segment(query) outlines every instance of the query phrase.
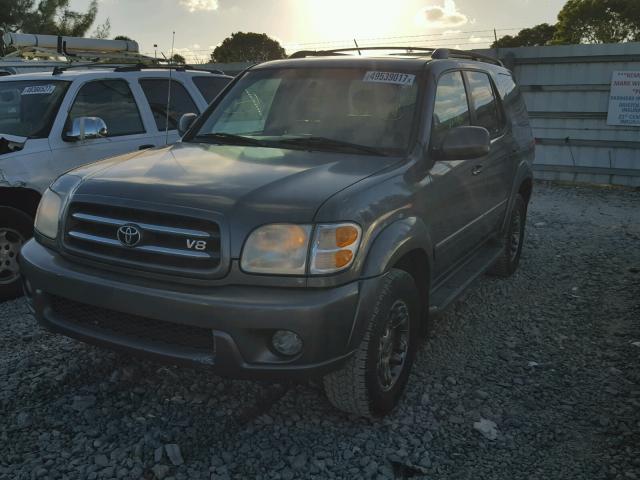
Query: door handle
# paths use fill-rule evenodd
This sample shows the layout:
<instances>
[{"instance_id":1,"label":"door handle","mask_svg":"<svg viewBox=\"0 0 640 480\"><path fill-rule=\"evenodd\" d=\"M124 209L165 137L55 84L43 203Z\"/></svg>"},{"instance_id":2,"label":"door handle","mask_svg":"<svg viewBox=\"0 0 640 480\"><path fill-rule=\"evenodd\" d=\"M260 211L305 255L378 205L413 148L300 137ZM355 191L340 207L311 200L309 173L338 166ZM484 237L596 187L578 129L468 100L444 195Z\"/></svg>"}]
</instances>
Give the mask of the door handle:
<instances>
[{"instance_id":1,"label":"door handle","mask_svg":"<svg viewBox=\"0 0 640 480\"><path fill-rule=\"evenodd\" d=\"M477 165L472 169L471 173L475 176L479 175L483 170L483 165Z\"/></svg>"},{"instance_id":2,"label":"door handle","mask_svg":"<svg viewBox=\"0 0 640 480\"><path fill-rule=\"evenodd\" d=\"M143 150L153 148L156 146L152 144L148 144L146 145L142 145L138 147L138 150Z\"/></svg>"}]
</instances>

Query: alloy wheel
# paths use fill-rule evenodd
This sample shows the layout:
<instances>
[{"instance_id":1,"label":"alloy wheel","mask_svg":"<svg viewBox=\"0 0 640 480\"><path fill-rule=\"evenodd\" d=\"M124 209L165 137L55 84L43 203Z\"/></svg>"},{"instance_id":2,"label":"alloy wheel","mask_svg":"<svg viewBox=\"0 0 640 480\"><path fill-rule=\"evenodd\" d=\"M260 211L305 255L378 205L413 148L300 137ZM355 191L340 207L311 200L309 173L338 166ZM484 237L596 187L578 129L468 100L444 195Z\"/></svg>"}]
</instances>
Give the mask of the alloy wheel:
<instances>
[{"instance_id":1,"label":"alloy wheel","mask_svg":"<svg viewBox=\"0 0 640 480\"><path fill-rule=\"evenodd\" d=\"M18 232L9 228L4 227L0 229L0 285L5 285L13 283L19 276L18 256L21 248L25 241L23 236Z\"/></svg>"},{"instance_id":2,"label":"alloy wheel","mask_svg":"<svg viewBox=\"0 0 640 480\"><path fill-rule=\"evenodd\" d=\"M389 316L379 343L379 352L377 374L378 381L383 391L388 391L392 389L401 375L405 366L409 349L410 321L409 309L404 301L399 300L394 303L389 313Z\"/></svg>"}]
</instances>

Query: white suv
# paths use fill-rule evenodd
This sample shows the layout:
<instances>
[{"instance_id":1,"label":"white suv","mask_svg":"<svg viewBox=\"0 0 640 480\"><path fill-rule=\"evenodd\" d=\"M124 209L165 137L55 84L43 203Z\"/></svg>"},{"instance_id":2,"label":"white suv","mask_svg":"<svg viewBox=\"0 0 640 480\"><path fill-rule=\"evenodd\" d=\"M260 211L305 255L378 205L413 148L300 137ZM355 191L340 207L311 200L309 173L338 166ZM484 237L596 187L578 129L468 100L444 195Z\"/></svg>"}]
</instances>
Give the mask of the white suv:
<instances>
[{"instance_id":1,"label":"white suv","mask_svg":"<svg viewBox=\"0 0 640 480\"><path fill-rule=\"evenodd\" d=\"M0 301L17 296L20 292L17 258L21 245L32 235L32 224L41 194L52 181L67 170L108 157L173 143L179 139L178 122L182 115L188 113L200 114L233 77L198 70L149 68L132 66L59 70L0 77Z\"/></svg>"}]
</instances>

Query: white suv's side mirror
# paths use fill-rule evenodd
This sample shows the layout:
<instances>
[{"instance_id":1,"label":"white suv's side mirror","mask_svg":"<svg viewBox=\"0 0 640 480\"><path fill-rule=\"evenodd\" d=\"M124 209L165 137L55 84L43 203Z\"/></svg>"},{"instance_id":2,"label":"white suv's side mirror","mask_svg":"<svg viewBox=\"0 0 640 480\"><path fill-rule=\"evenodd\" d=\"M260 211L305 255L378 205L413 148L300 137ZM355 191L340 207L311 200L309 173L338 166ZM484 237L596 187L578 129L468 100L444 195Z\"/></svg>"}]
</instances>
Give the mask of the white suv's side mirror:
<instances>
[{"instance_id":1,"label":"white suv's side mirror","mask_svg":"<svg viewBox=\"0 0 640 480\"><path fill-rule=\"evenodd\" d=\"M191 126L194 122L197 119L198 115L193 113L186 113L181 116L178 123L178 131L181 138Z\"/></svg>"},{"instance_id":2,"label":"white suv's side mirror","mask_svg":"<svg viewBox=\"0 0 640 480\"><path fill-rule=\"evenodd\" d=\"M100 117L78 117L73 119L70 130L65 133L65 140L70 141L81 141L89 139L94 139L106 137L108 134L108 130L105 122Z\"/></svg>"}]
</instances>

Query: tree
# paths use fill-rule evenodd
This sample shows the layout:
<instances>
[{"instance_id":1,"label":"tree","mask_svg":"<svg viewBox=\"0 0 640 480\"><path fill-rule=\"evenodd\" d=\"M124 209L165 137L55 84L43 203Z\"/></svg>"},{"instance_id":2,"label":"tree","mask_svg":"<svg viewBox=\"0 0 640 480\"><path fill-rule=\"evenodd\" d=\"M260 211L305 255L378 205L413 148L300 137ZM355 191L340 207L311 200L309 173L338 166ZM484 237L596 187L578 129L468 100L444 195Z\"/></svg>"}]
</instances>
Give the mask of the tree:
<instances>
[{"instance_id":1,"label":"tree","mask_svg":"<svg viewBox=\"0 0 640 480\"><path fill-rule=\"evenodd\" d=\"M640 41L640 0L569 0L560 12L558 18L557 30L553 43L562 44L599 43L617 43L633 41Z\"/></svg>"},{"instance_id":2,"label":"tree","mask_svg":"<svg viewBox=\"0 0 640 480\"><path fill-rule=\"evenodd\" d=\"M98 9L98 0L91 0L89 7L85 13L77 12L69 9L70 0L40 0L36 7L36 0L0 0L0 29L7 32L18 32L73 36L84 36L94 23Z\"/></svg>"},{"instance_id":3,"label":"tree","mask_svg":"<svg viewBox=\"0 0 640 480\"><path fill-rule=\"evenodd\" d=\"M170 58L170 62L174 64L186 64L186 58L181 55L176 53L171 57Z\"/></svg>"},{"instance_id":4,"label":"tree","mask_svg":"<svg viewBox=\"0 0 640 480\"><path fill-rule=\"evenodd\" d=\"M96 29L92 35L93 38L102 39L107 39L110 35L111 29L111 25L110 20L108 17L105 22L102 24L97 26Z\"/></svg>"},{"instance_id":5,"label":"tree","mask_svg":"<svg viewBox=\"0 0 640 480\"><path fill-rule=\"evenodd\" d=\"M134 41L133 39L127 36L123 35L119 35L115 37L114 36L114 40L130 41Z\"/></svg>"},{"instance_id":6,"label":"tree","mask_svg":"<svg viewBox=\"0 0 640 480\"><path fill-rule=\"evenodd\" d=\"M509 48L533 46L541 46L550 45L553 41L557 26L544 23L533 27L521 30L516 36L507 35L492 44L492 48Z\"/></svg>"},{"instance_id":7,"label":"tree","mask_svg":"<svg viewBox=\"0 0 640 480\"><path fill-rule=\"evenodd\" d=\"M211 56L211 61L220 63L243 62L258 62L286 58L286 54L284 49L277 40L272 39L265 34L261 34L250 32L236 32L222 42L222 44L215 48Z\"/></svg>"}]
</instances>

